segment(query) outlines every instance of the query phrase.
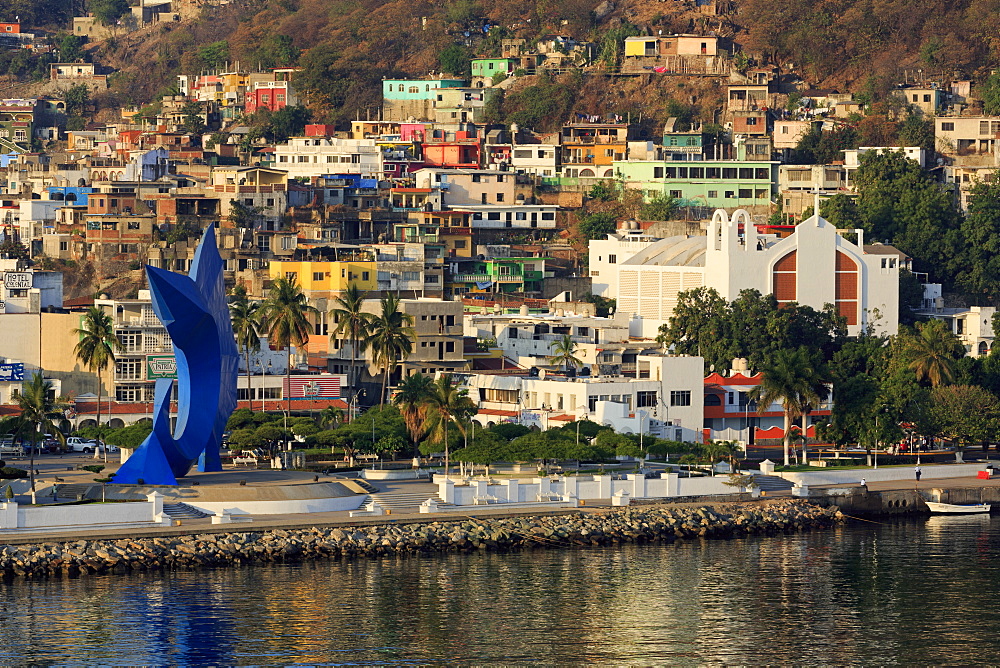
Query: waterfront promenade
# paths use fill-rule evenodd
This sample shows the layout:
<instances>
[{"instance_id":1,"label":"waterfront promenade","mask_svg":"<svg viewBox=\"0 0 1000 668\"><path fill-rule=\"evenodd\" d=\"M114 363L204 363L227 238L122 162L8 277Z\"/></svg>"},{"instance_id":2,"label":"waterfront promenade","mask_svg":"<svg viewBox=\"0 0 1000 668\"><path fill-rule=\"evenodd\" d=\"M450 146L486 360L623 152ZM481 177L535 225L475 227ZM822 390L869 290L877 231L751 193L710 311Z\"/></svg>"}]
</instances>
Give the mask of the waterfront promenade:
<instances>
[{"instance_id":1,"label":"waterfront promenade","mask_svg":"<svg viewBox=\"0 0 1000 668\"><path fill-rule=\"evenodd\" d=\"M435 513L419 513L420 499L436 498L437 486L425 481L368 481L376 489L375 498L397 500L389 506L390 515L351 517L349 511L258 515L252 521L213 525L210 517L183 519L178 526L156 526L122 529L102 529L67 531L0 532L0 544L17 545L64 541L214 534L321 528L460 521L469 518L536 517L607 512L611 499L588 500L585 506L577 508L524 507L504 508L502 504L464 507L460 510ZM1000 478L984 479L968 476L949 478L869 482L865 488L855 484L823 485L810 486L809 500L826 504L844 504L851 507L869 507L878 496L919 492L921 496L930 496L934 490L945 490L949 493L986 493L994 499L1000 499ZM245 470L219 473L194 473L187 481L186 487L196 481L198 488L210 493L213 487L231 488L243 480L255 486L273 486L312 483L316 474L292 471ZM663 505L682 507L725 504L733 501L716 498L678 502L666 501ZM80 471L65 471L66 483L92 480L93 474ZM769 493L756 502L763 504L792 497L790 491ZM849 497L842 496L845 488L851 488ZM320 480L337 480L335 476ZM828 493L840 495L827 497Z\"/></svg>"}]
</instances>

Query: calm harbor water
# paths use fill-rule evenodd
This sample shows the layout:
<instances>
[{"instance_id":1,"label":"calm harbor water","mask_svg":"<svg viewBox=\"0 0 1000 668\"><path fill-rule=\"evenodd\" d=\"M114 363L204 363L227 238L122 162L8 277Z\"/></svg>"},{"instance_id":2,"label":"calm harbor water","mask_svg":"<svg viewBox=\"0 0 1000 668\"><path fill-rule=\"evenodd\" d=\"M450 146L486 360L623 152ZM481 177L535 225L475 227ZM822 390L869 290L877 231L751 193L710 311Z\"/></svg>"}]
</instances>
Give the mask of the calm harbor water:
<instances>
[{"instance_id":1,"label":"calm harbor water","mask_svg":"<svg viewBox=\"0 0 1000 668\"><path fill-rule=\"evenodd\" d=\"M129 664L499 663L677 665L734 664L994 664L1000 656L1000 606L996 606L1000 569L1000 518L968 517L908 521L883 525L859 523L821 533L651 546L537 551L503 555L480 554L261 567L149 575L111 576L0 584L0 663Z\"/></svg>"}]
</instances>

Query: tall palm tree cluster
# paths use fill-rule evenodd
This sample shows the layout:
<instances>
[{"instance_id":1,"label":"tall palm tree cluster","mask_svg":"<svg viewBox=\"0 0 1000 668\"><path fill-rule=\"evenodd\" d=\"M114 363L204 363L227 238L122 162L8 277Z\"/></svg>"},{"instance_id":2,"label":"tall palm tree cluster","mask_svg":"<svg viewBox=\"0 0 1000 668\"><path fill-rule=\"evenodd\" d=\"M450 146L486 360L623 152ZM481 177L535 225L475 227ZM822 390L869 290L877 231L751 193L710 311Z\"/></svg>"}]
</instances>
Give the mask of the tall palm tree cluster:
<instances>
[{"instance_id":1,"label":"tall palm tree cluster","mask_svg":"<svg viewBox=\"0 0 1000 668\"><path fill-rule=\"evenodd\" d=\"M418 373L404 378L399 385L393 401L402 415L415 448L424 440L444 448L446 473L449 467L450 443L450 429L455 429L460 437L465 437L470 418L477 412L476 403L469 397L468 390L458 387L451 374L443 374L435 380Z\"/></svg>"},{"instance_id":2,"label":"tall palm tree cluster","mask_svg":"<svg viewBox=\"0 0 1000 668\"><path fill-rule=\"evenodd\" d=\"M348 386L357 391L359 377L357 361L359 354L371 349L374 365L382 371L382 387L379 404L384 405L389 381L399 364L411 354L416 336L412 316L401 312L399 298L393 294L380 299L379 311L373 314L365 311L365 293L352 283L336 300L330 314L335 324L330 338L346 340L350 347ZM251 301L241 286L234 291L230 306L234 334L240 351L245 355L249 388L250 374L250 353L259 351L260 334L266 334L270 346L287 351L286 388L290 383L290 349L293 345L301 351L309 342L310 332L309 315L317 312L293 278L279 278L272 282L266 299L260 303ZM286 413L290 413L290 395L286 392Z\"/></svg>"},{"instance_id":3,"label":"tall palm tree cluster","mask_svg":"<svg viewBox=\"0 0 1000 668\"><path fill-rule=\"evenodd\" d=\"M350 347L349 385L357 387L356 361L359 354L371 349L374 365L382 370L382 385L379 400L380 406L384 405L389 380L401 361L405 360L412 352L416 333L413 327L413 317L400 311L400 297L390 294L380 300L378 313L372 314L364 311L364 293L353 284L335 301L335 306L330 312L335 324L332 336L348 340Z\"/></svg>"}]
</instances>

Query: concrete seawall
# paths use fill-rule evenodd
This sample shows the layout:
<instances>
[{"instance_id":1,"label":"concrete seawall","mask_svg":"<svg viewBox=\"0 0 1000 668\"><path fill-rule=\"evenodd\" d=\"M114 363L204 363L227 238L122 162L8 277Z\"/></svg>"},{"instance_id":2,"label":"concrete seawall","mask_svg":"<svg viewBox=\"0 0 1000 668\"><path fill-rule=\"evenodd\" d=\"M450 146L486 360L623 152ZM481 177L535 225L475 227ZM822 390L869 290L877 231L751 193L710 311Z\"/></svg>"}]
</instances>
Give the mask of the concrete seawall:
<instances>
[{"instance_id":1,"label":"concrete seawall","mask_svg":"<svg viewBox=\"0 0 1000 668\"><path fill-rule=\"evenodd\" d=\"M825 529L843 518L838 511L800 500L777 500L764 503L733 503L710 506L668 505L569 513L542 517L467 518L463 520L401 523L391 522L354 526L219 533L108 540L82 540L13 545L0 548L0 573L7 577L30 577L75 576L94 573L171 570L329 559L430 554L484 550L498 552L538 548L562 548L671 541L696 537L715 538Z\"/></svg>"},{"instance_id":2,"label":"concrete seawall","mask_svg":"<svg viewBox=\"0 0 1000 668\"><path fill-rule=\"evenodd\" d=\"M913 489L872 490L866 491L859 485L850 487L827 489L820 491L811 489L808 501L826 507L836 507L846 514L863 517L918 515L926 515L930 513L925 501L959 504L974 504L985 503L990 504L1000 513L1000 487L937 487Z\"/></svg>"}]
</instances>

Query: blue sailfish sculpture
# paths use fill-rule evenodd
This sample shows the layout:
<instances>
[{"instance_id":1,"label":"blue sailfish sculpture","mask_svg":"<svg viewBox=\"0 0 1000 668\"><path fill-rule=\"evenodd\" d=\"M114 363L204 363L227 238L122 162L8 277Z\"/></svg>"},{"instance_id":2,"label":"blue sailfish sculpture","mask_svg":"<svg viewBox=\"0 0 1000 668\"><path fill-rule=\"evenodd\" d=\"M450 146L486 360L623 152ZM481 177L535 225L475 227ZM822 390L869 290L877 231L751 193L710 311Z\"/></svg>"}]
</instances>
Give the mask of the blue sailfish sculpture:
<instances>
[{"instance_id":1,"label":"blue sailfish sculpture","mask_svg":"<svg viewBox=\"0 0 1000 668\"><path fill-rule=\"evenodd\" d=\"M115 474L115 483L135 484L140 480L147 484L174 485L197 461L199 471L221 471L220 444L229 417L237 403L236 387L239 357L232 329L223 280L223 263L217 249L214 228L210 225L205 231L194 258L189 277L150 266L146 267L154 311L171 337L176 359L178 390L177 426L171 431L169 410L173 379L156 380L153 431Z\"/></svg>"}]
</instances>

